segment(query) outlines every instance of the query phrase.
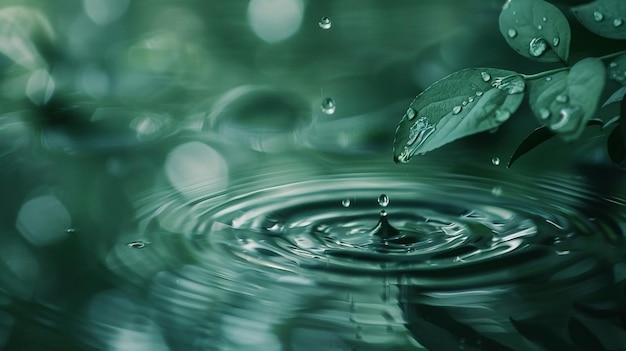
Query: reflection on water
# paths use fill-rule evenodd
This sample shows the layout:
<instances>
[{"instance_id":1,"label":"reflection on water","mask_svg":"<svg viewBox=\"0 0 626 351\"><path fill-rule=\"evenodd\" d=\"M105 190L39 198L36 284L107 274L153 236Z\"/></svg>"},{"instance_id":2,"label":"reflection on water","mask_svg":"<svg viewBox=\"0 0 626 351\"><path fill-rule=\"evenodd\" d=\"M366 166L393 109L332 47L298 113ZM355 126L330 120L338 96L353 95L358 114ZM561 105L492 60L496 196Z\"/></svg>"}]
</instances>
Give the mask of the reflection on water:
<instances>
[{"instance_id":1,"label":"reflection on water","mask_svg":"<svg viewBox=\"0 0 626 351\"><path fill-rule=\"evenodd\" d=\"M525 169L505 170L500 159L513 140L502 140L494 133L463 141L402 166L394 165L391 153L395 125L406 110L412 96L434 80L461 67L497 61L510 68L526 66L524 62L509 62L505 41L494 41L489 56L481 56L475 45L490 37L501 3L497 1L414 1L374 2L271 0L226 3L215 1L146 2L87 0L60 4L32 0L0 6L0 96L3 106L0 128L0 350L432 350L626 350L626 255L624 237L626 211L620 170L609 168L598 144L588 144L574 168L566 157L539 157Z\"/></svg>"}]
</instances>

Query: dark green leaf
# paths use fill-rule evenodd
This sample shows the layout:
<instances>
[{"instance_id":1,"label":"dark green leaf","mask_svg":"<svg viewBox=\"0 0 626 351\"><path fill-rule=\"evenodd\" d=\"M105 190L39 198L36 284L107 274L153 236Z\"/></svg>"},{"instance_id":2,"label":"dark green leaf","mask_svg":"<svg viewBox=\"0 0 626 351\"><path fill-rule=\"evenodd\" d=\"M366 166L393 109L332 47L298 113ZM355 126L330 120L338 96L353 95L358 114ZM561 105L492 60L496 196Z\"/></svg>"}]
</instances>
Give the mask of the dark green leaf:
<instances>
[{"instance_id":1,"label":"dark green leaf","mask_svg":"<svg viewBox=\"0 0 626 351\"><path fill-rule=\"evenodd\" d=\"M608 71L608 76L613 80L623 85L626 85L626 54L618 56L615 60L610 63Z\"/></svg>"},{"instance_id":2,"label":"dark green leaf","mask_svg":"<svg viewBox=\"0 0 626 351\"><path fill-rule=\"evenodd\" d=\"M515 161L522 156L541 144L557 135L547 127L543 126L536 129L523 140L518 146L514 153L511 157L507 165L507 168L510 168ZM587 126L597 125L599 126L603 126L603 121L599 119L592 119L587 122Z\"/></svg>"},{"instance_id":3,"label":"dark green leaf","mask_svg":"<svg viewBox=\"0 0 626 351\"><path fill-rule=\"evenodd\" d=\"M569 51L571 36L569 23L563 13L553 5L542 0L509 0L504 5L499 18L499 28L507 43L517 52L523 56L540 62L567 62L569 57Z\"/></svg>"},{"instance_id":4,"label":"dark green leaf","mask_svg":"<svg viewBox=\"0 0 626 351\"><path fill-rule=\"evenodd\" d=\"M620 131L621 127L618 125L610 134L607 140L607 150L610 158L613 163L618 164L623 163L626 159L626 150L624 146L624 141Z\"/></svg>"},{"instance_id":5,"label":"dark green leaf","mask_svg":"<svg viewBox=\"0 0 626 351\"><path fill-rule=\"evenodd\" d=\"M545 78L530 82L529 102L534 113L542 123L546 125L563 139L567 141L573 140L579 137L589 119L593 116L597 109L600 96L603 90L605 82L605 68L600 60L593 58L588 58L578 62L567 72L559 72Z\"/></svg>"},{"instance_id":6,"label":"dark green leaf","mask_svg":"<svg viewBox=\"0 0 626 351\"><path fill-rule=\"evenodd\" d=\"M418 95L402 118L396 130L394 142L394 161L407 162L413 155L428 152L462 137L492 129L502 124L517 110L524 97L525 82L523 77L516 72L489 68L477 68L458 71L436 82Z\"/></svg>"},{"instance_id":7,"label":"dark green leaf","mask_svg":"<svg viewBox=\"0 0 626 351\"><path fill-rule=\"evenodd\" d=\"M612 118L603 124L602 129L606 129L618 123L620 119L620 117L619 115Z\"/></svg>"},{"instance_id":8,"label":"dark green leaf","mask_svg":"<svg viewBox=\"0 0 626 351\"><path fill-rule=\"evenodd\" d=\"M605 102L602 106L603 107L604 107L610 104L621 101L626 93L626 87L622 87L613 93Z\"/></svg>"},{"instance_id":9,"label":"dark green leaf","mask_svg":"<svg viewBox=\"0 0 626 351\"><path fill-rule=\"evenodd\" d=\"M572 12L581 24L590 31L600 36L613 39L626 39L626 1L622 0L598 0L572 8Z\"/></svg>"}]
</instances>

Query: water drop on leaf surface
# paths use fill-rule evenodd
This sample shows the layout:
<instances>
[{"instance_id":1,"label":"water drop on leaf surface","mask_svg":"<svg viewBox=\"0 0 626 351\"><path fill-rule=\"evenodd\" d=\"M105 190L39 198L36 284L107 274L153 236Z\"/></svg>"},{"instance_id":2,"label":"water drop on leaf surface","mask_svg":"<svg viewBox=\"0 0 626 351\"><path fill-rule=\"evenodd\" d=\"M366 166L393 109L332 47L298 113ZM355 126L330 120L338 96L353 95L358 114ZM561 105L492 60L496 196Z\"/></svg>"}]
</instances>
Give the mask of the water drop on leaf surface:
<instances>
[{"instance_id":1,"label":"water drop on leaf surface","mask_svg":"<svg viewBox=\"0 0 626 351\"><path fill-rule=\"evenodd\" d=\"M509 119L509 118L511 114L508 110L496 110L496 120L499 122L503 122Z\"/></svg>"},{"instance_id":2,"label":"water drop on leaf surface","mask_svg":"<svg viewBox=\"0 0 626 351\"><path fill-rule=\"evenodd\" d=\"M330 115L334 114L334 113L336 109L335 101L331 98L325 98L322 102L321 107L322 111L326 114Z\"/></svg>"},{"instance_id":3,"label":"water drop on leaf surface","mask_svg":"<svg viewBox=\"0 0 626 351\"><path fill-rule=\"evenodd\" d=\"M462 111L462 107L460 106L455 106L452 111L452 114L456 115L460 113Z\"/></svg>"},{"instance_id":4,"label":"water drop on leaf surface","mask_svg":"<svg viewBox=\"0 0 626 351\"><path fill-rule=\"evenodd\" d=\"M616 27L618 27L622 25L623 24L623 20L621 19L615 19L613 22L613 26Z\"/></svg>"},{"instance_id":5,"label":"water drop on leaf surface","mask_svg":"<svg viewBox=\"0 0 626 351\"><path fill-rule=\"evenodd\" d=\"M530 55L534 57L538 57L545 53L546 49L547 49L547 45L544 39L542 38L534 38L530 41L529 45L529 49L528 51Z\"/></svg>"},{"instance_id":6,"label":"water drop on leaf surface","mask_svg":"<svg viewBox=\"0 0 626 351\"><path fill-rule=\"evenodd\" d=\"M490 73L485 72L481 72L481 77L483 81L488 82L491 78L492 77L488 74Z\"/></svg>"},{"instance_id":7,"label":"water drop on leaf surface","mask_svg":"<svg viewBox=\"0 0 626 351\"><path fill-rule=\"evenodd\" d=\"M414 119L416 115L416 110L410 107L409 107L406 112L406 114L409 120L410 120Z\"/></svg>"},{"instance_id":8,"label":"water drop on leaf surface","mask_svg":"<svg viewBox=\"0 0 626 351\"><path fill-rule=\"evenodd\" d=\"M542 120L544 120L548 119L551 113L549 112L551 111L546 108L541 108L539 111L539 115Z\"/></svg>"},{"instance_id":9,"label":"water drop on leaf surface","mask_svg":"<svg viewBox=\"0 0 626 351\"><path fill-rule=\"evenodd\" d=\"M604 15L600 12L599 11L595 11L593 14L594 20L598 22L602 21L604 19Z\"/></svg>"},{"instance_id":10,"label":"water drop on leaf surface","mask_svg":"<svg viewBox=\"0 0 626 351\"><path fill-rule=\"evenodd\" d=\"M556 101L562 103L566 103L569 99L569 97L567 95L563 94L559 94L555 99Z\"/></svg>"},{"instance_id":11,"label":"water drop on leaf surface","mask_svg":"<svg viewBox=\"0 0 626 351\"><path fill-rule=\"evenodd\" d=\"M508 37L511 38L515 38L517 35L517 31L514 29L509 29L507 32Z\"/></svg>"},{"instance_id":12,"label":"water drop on leaf surface","mask_svg":"<svg viewBox=\"0 0 626 351\"><path fill-rule=\"evenodd\" d=\"M498 166L500 163L500 159L498 157L494 157L493 159L492 157L491 163L496 166Z\"/></svg>"},{"instance_id":13,"label":"water drop on leaf surface","mask_svg":"<svg viewBox=\"0 0 626 351\"><path fill-rule=\"evenodd\" d=\"M560 38L558 37L554 37L552 41L552 43L554 47L558 46L560 42Z\"/></svg>"}]
</instances>

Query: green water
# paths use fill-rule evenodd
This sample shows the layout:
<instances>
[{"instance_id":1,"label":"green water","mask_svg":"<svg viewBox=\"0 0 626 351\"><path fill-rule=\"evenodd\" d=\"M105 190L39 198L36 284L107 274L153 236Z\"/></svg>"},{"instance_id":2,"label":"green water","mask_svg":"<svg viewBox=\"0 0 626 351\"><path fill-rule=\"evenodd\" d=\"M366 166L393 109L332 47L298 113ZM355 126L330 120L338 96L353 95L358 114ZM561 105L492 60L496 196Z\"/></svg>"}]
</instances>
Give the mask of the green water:
<instances>
[{"instance_id":1,"label":"green water","mask_svg":"<svg viewBox=\"0 0 626 351\"><path fill-rule=\"evenodd\" d=\"M0 55L2 114L0 125L0 350L416 350L443 351L626 350L626 205L623 169L612 163L606 148L608 131L586 127L580 139L568 143L555 137L521 157L511 169L505 166L519 143L538 125L525 97L516 113L498 116L507 123L416 155L406 164L395 164L394 147L407 141L394 139L398 123L406 117L406 140L417 146L442 129L409 107L416 95L444 76L469 67L489 67L531 74L563 65L529 61L510 48L497 25L504 1L372 1L325 0L177 1L80 0L62 2L10 0L0 3ZM572 26L571 61L626 49L621 41L598 38L577 23L568 9L581 1L553 1L565 13ZM463 98L446 107L452 116L463 115L484 96L472 91L471 100ZM619 103L599 109L596 117L606 121L619 114ZM525 90L493 77L505 98ZM620 86L619 80L608 80L603 102ZM476 79L487 83L493 78L484 70Z\"/></svg>"}]
</instances>

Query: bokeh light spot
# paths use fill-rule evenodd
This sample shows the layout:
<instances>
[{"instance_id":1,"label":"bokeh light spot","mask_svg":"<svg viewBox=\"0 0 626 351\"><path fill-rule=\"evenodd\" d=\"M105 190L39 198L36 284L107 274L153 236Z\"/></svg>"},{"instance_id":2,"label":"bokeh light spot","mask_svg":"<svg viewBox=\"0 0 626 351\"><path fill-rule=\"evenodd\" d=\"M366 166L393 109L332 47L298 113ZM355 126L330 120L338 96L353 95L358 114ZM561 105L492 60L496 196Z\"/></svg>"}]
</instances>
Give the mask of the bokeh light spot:
<instances>
[{"instance_id":1,"label":"bokeh light spot","mask_svg":"<svg viewBox=\"0 0 626 351\"><path fill-rule=\"evenodd\" d=\"M301 0L251 0L248 7L248 19L250 27L257 36L268 43L275 43L287 39L297 32L302 22L304 7Z\"/></svg>"}]
</instances>

